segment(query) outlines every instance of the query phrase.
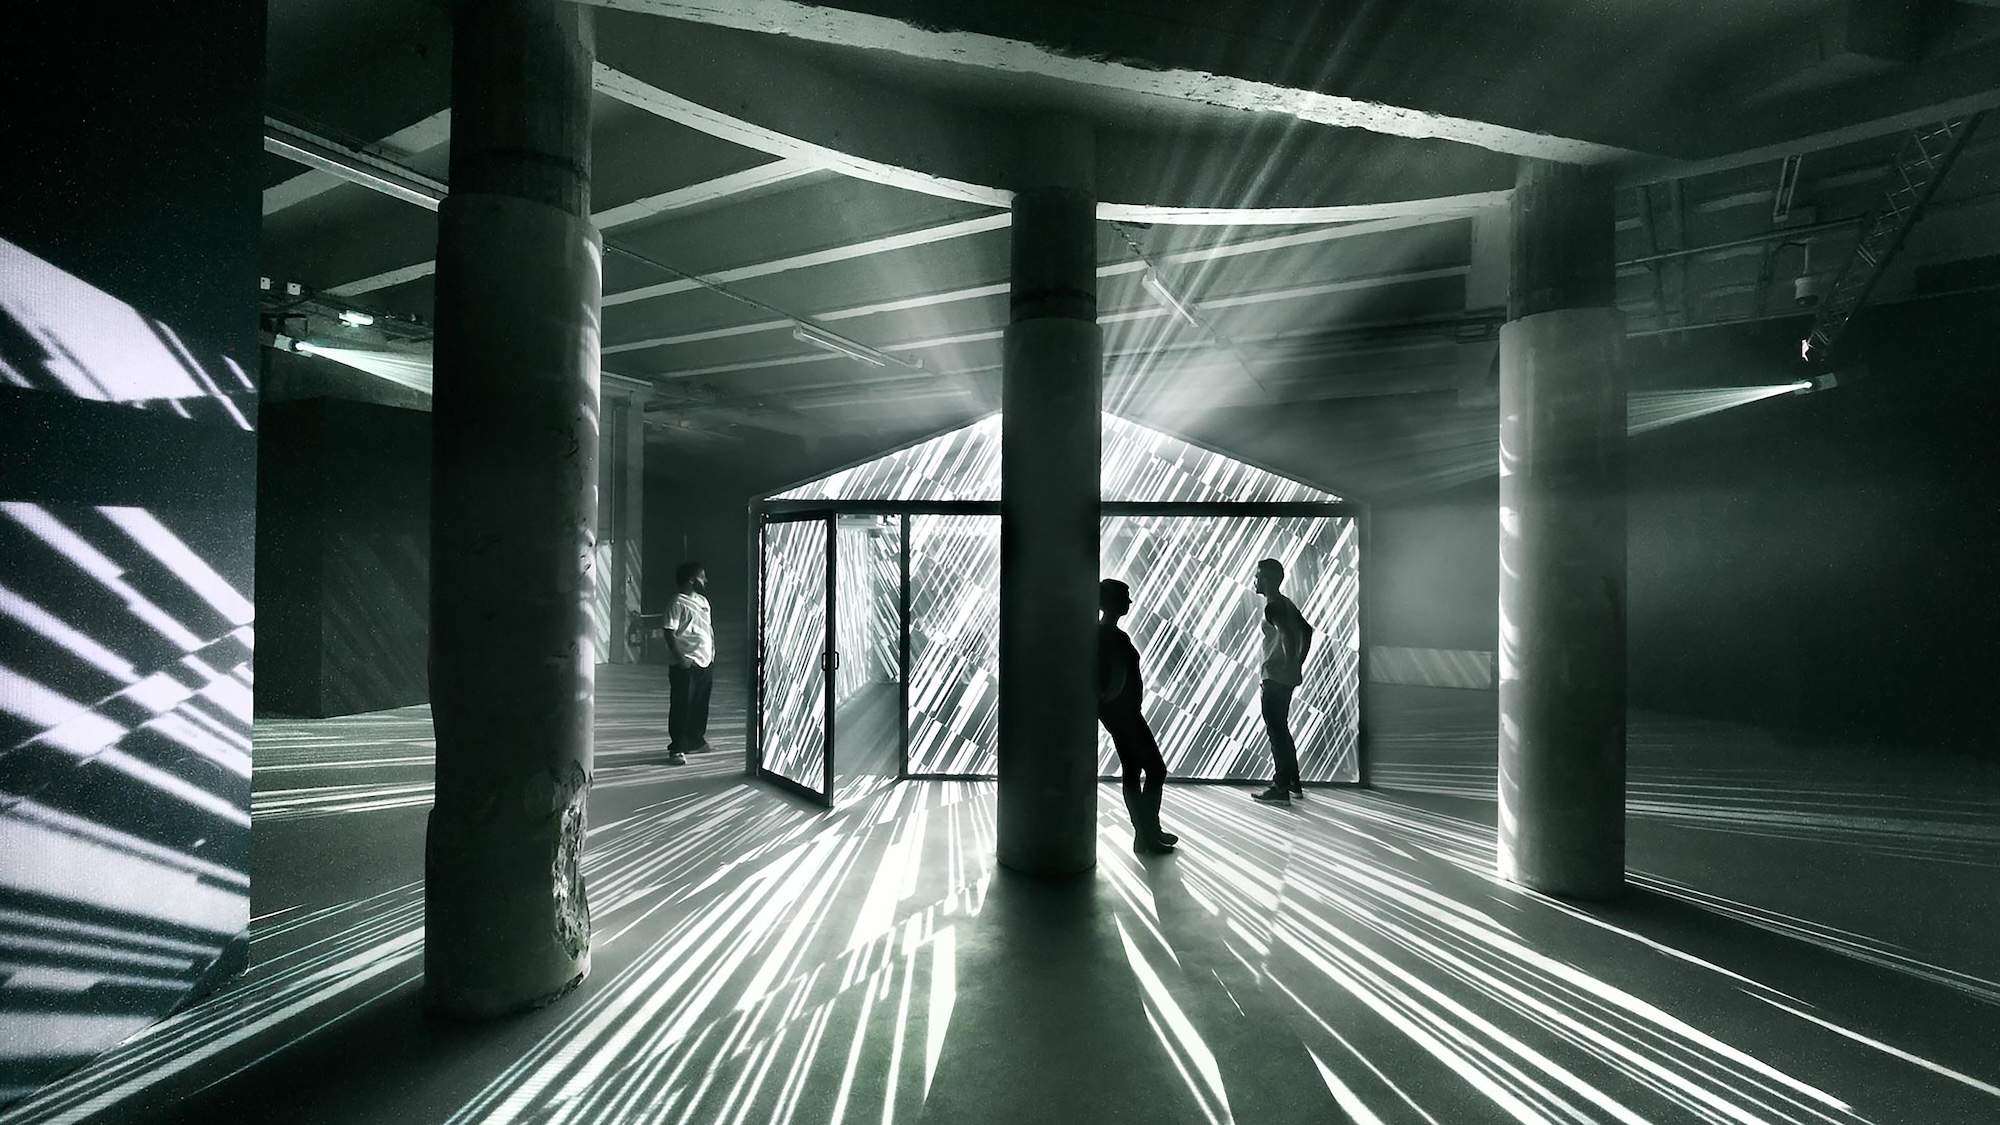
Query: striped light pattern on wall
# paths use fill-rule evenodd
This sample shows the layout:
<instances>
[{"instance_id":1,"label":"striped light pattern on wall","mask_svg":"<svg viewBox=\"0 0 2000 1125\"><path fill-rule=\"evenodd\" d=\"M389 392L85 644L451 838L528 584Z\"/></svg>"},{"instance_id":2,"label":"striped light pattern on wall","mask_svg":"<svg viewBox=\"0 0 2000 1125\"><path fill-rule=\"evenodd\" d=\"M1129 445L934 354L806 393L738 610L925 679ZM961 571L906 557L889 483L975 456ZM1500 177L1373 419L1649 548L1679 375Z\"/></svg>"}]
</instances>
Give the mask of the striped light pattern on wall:
<instances>
[{"instance_id":1,"label":"striped light pattern on wall","mask_svg":"<svg viewBox=\"0 0 2000 1125\"><path fill-rule=\"evenodd\" d=\"M1251 580L1257 559L1276 556L1288 566L1287 588L1317 631L1304 685L1295 697L1292 724L1305 782L1357 781L1358 693L1358 540L1351 518L1111 516L1102 521L1101 572L1132 585L1136 608L1125 624L1141 654L1147 686L1147 711L1172 777L1209 780L1268 778L1271 760L1260 712L1261 601ZM913 775L994 776L997 772L998 516L912 516L911 666L909 772ZM1118 765L1108 737L1100 737L1100 775L1114 774Z\"/></svg>"},{"instance_id":2,"label":"striped light pattern on wall","mask_svg":"<svg viewBox=\"0 0 2000 1125\"><path fill-rule=\"evenodd\" d=\"M835 647L841 658L835 672L835 704L838 709L873 684L896 683L899 660L900 523L892 517L842 516L837 527L836 592L837 629Z\"/></svg>"},{"instance_id":3,"label":"striped light pattern on wall","mask_svg":"<svg viewBox=\"0 0 2000 1125\"><path fill-rule=\"evenodd\" d=\"M997 771L997 661L1000 517L996 515L915 515L910 518L911 579L908 772L912 775L994 775Z\"/></svg>"},{"instance_id":4,"label":"striped light pattern on wall","mask_svg":"<svg viewBox=\"0 0 2000 1125\"><path fill-rule=\"evenodd\" d=\"M1124 623L1141 655L1146 691L1145 710L1172 777L1212 780L1269 779L1273 766L1260 706L1262 598L1253 589L1256 561L1269 556L1286 564L1286 590L1316 630L1302 685L1294 695L1290 725L1298 748L1301 780L1312 782L1358 781L1359 663L1359 557L1356 521L1347 517L1198 517L1128 515L1105 517L1101 534L1101 573L1129 584L1135 607ZM1114 774L1119 769L1109 738L1100 732L1100 774Z\"/></svg>"},{"instance_id":5,"label":"striped light pattern on wall","mask_svg":"<svg viewBox=\"0 0 2000 1125\"><path fill-rule=\"evenodd\" d=\"M1258 557L1281 559L1292 576L1285 585L1317 632L1303 687L1292 703L1292 726L1303 781L1355 781L1360 701L1358 540L1353 518L1268 516L1106 516L1102 533L1102 573L1131 584L1136 608L1126 623L1146 670L1146 710L1172 777L1219 781L1270 776L1270 749L1258 703L1258 666L1262 652L1262 603L1250 585ZM990 777L998 772L998 634L1000 630L1000 516L910 516L910 774ZM1107 739L1099 739L1099 775L1116 774L1116 758Z\"/></svg>"},{"instance_id":6,"label":"striped light pattern on wall","mask_svg":"<svg viewBox=\"0 0 2000 1125\"><path fill-rule=\"evenodd\" d=\"M763 595L760 603L763 661L760 707L763 768L816 793L824 793L826 681L822 666L828 620L827 589L827 526L821 519L767 524L762 530Z\"/></svg>"},{"instance_id":7,"label":"striped light pattern on wall","mask_svg":"<svg viewBox=\"0 0 2000 1125\"><path fill-rule=\"evenodd\" d=\"M1203 449L1156 430L1105 413L1103 417L1101 498L1107 501L1154 502L1270 502L1339 500L1338 496ZM771 499L996 501L1000 499L1001 417L997 413L967 426L777 494Z\"/></svg>"},{"instance_id":8,"label":"striped light pattern on wall","mask_svg":"<svg viewBox=\"0 0 2000 1125\"><path fill-rule=\"evenodd\" d=\"M1353 518L1325 516L1178 516L1123 514L1103 519L1100 573L1131 584L1137 608L1128 625L1147 668L1148 710L1172 776L1206 780L1248 780L1270 776L1271 760L1260 712L1261 612L1252 584L1256 561L1275 556L1292 572L1286 588L1318 630L1304 685L1294 700L1293 723L1303 781L1350 782L1358 779L1358 536ZM1000 518L996 515L916 515L910 517L909 775L989 777L997 772L997 658ZM1336 502L1335 496L1108 414L1103 416L1103 500L1138 503ZM784 492L772 499L843 501L996 501L1000 491L1000 415L994 416ZM840 699L858 691L875 659L847 638L869 636L864 619L895 621L898 582L885 569L840 561L843 670L836 678ZM777 741L780 726L766 722L766 761L789 760L797 751ZM1100 773L1116 772L1109 738L1100 740ZM841 552L868 552L869 546L842 533Z\"/></svg>"},{"instance_id":9,"label":"striped light pattern on wall","mask_svg":"<svg viewBox=\"0 0 2000 1125\"><path fill-rule=\"evenodd\" d=\"M247 372L204 334L184 337L169 324L12 243L0 239L0 434L10 462L0 473L0 1107L127 1038L240 968L249 924L256 387ZM36 419L59 423L37 433Z\"/></svg>"}]
</instances>

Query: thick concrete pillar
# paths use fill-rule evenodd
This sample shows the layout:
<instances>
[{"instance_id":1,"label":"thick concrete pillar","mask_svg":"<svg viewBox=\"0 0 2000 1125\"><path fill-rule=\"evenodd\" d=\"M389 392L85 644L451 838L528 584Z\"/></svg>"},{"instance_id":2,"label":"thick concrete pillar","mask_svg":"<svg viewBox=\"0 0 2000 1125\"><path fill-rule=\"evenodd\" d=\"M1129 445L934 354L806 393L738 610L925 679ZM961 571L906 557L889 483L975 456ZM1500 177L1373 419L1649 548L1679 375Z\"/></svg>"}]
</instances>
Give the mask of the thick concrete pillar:
<instances>
[{"instance_id":1,"label":"thick concrete pillar","mask_svg":"<svg viewBox=\"0 0 2000 1125\"><path fill-rule=\"evenodd\" d=\"M602 623L600 659L609 663L635 663L641 646L632 644L629 617L641 611L644 456L644 391L629 385L615 391L605 386L598 480L598 602Z\"/></svg>"},{"instance_id":2,"label":"thick concrete pillar","mask_svg":"<svg viewBox=\"0 0 2000 1125\"><path fill-rule=\"evenodd\" d=\"M1013 206L1009 325L1004 336L999 669L997 850L1000 863L1024 873L1066 876L1094 866L1096 801L1095 640L1098 566L1102 337L1096 322L1095 146L1086 126L1055 121L1036 130Z\"/></svg>"},{"instance_id":3,"label":"thick concrete pillar","mask_svg":"<svg viewBox=\"0 0 2000 1125\"><path fill-rule=\"evenodd\" d=\"M1614 304L1612 181L1601 171L1537 161L1523 162L1513 201L1509 319L1501 333L1499 870L1503 878L1555 895L1609 897L1623 886L1624 861L1626 504L1624 458L1627 389L1617 356L1623 331Z\"/></svg>"},{"instance_id":4,"label":"thick concrete pillar","mask_svg":"<svg viewBox=\"0 0 2000 1125\"><path fill-rule=\"evenodd\" d=\"M593 664L591 613L597 453L601 241L588 220L589 114L594 47L590 9L556 0L463 0L455 6L451 193L440 210L436 310L432 541L431 692L436 743L436 794L427 839L425 993L432 1010L463 1017L493 1016L549 1002L581 980L589 965L590 925L580 868L591 763Z\"/></svg>"}]
</instances>

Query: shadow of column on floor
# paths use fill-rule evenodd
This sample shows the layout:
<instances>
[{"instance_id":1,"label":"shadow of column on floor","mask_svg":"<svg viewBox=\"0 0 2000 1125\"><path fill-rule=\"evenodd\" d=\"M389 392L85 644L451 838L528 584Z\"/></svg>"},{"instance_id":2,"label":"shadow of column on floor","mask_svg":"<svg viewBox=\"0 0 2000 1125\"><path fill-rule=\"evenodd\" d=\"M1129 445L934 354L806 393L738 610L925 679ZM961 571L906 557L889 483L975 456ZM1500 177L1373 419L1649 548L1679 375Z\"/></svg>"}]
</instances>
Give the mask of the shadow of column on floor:
<instances>
[{"instance_id":1,"label":"shadow of column on floor","mask_svg":"<svg viewBox=\"0 0 2000 1125\"><path fill-rule=\"evenodd\" d=\"M1151 895L1160 933L1174 960L1159 969L1179 977L1174 999L1214 1060L1229 1114L1237 1121L1312 1121L1337 1123L1351 1120L1334 1101L1293 1026L1298 1009L1264 979L1271 963L1254 969L1230 951L1209 909L1188 891L1177 860L1145 862L1142 875Z\"/></svg>"},{"instance_id":2,"label":"shadow of column on floor","mask_svg":"<svg viewBox=\"0 0 2000 1125\"><path fill-rule=\"evenodd\" d=\"M923 1120L929 1122L1156 1122L1202 1120L1201 1113L1149 1024L1140 983L1129 973L1107 973L1103 967L1125 961L1109 888L1097 873L1064 880L1040 880L1003 870L996 871L980 912L961 939L956 1006Z\"/></svg>"}]
</instances>

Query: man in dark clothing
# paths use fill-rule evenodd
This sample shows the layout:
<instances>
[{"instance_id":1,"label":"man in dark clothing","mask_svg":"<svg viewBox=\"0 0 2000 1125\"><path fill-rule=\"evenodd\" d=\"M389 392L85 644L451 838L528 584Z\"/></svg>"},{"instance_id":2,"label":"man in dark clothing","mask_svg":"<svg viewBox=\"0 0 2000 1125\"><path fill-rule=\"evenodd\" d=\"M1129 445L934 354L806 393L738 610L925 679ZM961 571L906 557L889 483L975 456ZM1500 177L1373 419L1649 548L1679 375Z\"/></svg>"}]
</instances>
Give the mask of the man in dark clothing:
<instances>
[{"instance_id":1,"label":"man in dark clothing","mask_svg":"<svg viewBox=\"0 0 2000 1125\"><path fill-rule=\"evenodd\" d=\"M1287 805L1292 797L1304 798L1289 718L1293 694L1302 682L1304 665L1311 646L1313 630L1291 599L1281 592L1285 569L1279 560L1266 558L1256 565L1256 589L1266 600L1263 624L1262 711L1274 757L1274 777L1270 788L1252 795L1259 801Z\"/></svg>"},{"instance_id":2,"label":"man in dark clothing","mask_svg":"<svg viewBox=\"0 0 2000 1125\"><path fill-rule=\"evenodd\" d=\"M1134 830L1134 851L1144 855L1170 853L1179 837L1161 830L1159 818L1166 767L1153 735L1142 714L1143 688L1139 655L1128 635L1119 626L1120 619L1132 608L1129 588L1122 581L1107 579L1100 583L1101 617L1098 642L1098 716L1111 738L1121 763L1124 798Z\"/></svg>"}]
</instances>

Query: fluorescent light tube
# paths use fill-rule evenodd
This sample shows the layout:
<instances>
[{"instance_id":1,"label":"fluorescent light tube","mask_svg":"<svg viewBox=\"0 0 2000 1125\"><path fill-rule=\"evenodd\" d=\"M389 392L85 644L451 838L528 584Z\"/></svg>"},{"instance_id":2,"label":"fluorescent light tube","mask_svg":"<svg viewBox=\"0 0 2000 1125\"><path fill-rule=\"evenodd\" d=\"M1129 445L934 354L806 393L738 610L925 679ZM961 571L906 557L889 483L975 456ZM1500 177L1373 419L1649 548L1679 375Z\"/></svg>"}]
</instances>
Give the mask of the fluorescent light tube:
<instances>
[{"instance_id":1,"label":"fluorescent light tube","mask_svg":"<svg viewBox=\"0 0 2000 1125\"><path fill-rule=\"evenodd\" d=\"M890 361L888 357L866 347L829 334L804 324L795 324L792 335L795 339L876 367L886 367Z\"/></svg>"}]
</instances>

